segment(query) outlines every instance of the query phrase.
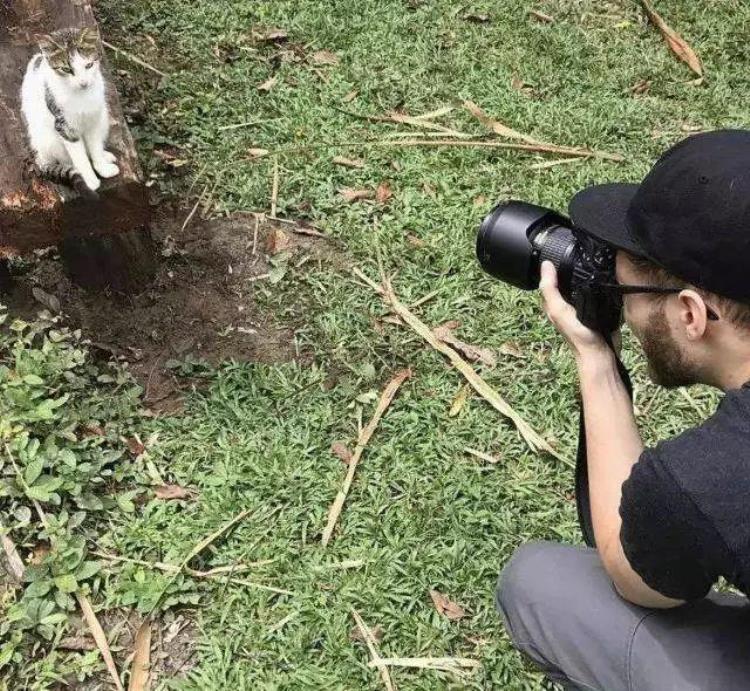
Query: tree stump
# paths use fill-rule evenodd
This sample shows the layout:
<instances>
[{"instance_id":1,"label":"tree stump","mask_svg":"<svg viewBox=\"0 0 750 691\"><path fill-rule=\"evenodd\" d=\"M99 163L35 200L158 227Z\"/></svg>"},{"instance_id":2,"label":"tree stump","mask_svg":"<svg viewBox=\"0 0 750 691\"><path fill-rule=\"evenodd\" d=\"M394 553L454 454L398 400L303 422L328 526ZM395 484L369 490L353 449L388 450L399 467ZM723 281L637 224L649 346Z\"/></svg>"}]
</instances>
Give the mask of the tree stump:
<instances>
[{"instance_id":1,"label":"tree stump","mask_svg":"<svg viewBox=\"0 0 750 691\"><path fill-rule=\"evenodd\" d=\"M103 55L102 68L106 83L111 125L108 147L117 157L120 174L115 178L103 180L96 199L82 199L70 188L38 177L28 145L20 105L20 89L28 61L38 50L35 35L64 28L97 26L89 0L0 0L0 158L0 257L18 256L35 249L58 245L68 274L75 283L88 288L110 287L117 292L135 292L152 279L155 271L155 253L149 227L150 217L148 191L143 182L132 137L124 121L122 110Z\"/></svg>"}]
</instances>

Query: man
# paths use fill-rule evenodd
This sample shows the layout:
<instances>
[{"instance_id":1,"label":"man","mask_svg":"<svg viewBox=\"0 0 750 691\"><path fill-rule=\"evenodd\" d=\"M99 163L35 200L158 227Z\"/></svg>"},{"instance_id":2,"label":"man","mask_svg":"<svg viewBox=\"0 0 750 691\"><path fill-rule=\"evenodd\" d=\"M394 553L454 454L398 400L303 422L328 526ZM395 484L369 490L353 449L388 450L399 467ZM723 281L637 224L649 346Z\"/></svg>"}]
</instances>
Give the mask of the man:
<instances>
[{"instance_id":1,"label":"man","mask_svg":"<svg viewBox=\"0 0 750 691\"><path fill-rule=\"evenodd\" d=\"M616 277L621 285L651 285L664 292L623 294L625 320L644 349L653 382L668 387L705 383L726 392L715 414L700 426L646 450L643 446L626 389L618 376L613 353L600 335L582 325L557 289L555 267L545 261L540 285L546 314L567 341L576 359L585 414L591 511L597 550L542 542L520 546L501 574L496 600L514 644L564 688L612 691L750 690L750 540L750 131L725 130L694 136L673 147L660 159L640 185L614 184L586 188L572 199L569 213L576 226L617 248ZM713 591L720 576L743 594Z\"/></svg>"}]
</instances>

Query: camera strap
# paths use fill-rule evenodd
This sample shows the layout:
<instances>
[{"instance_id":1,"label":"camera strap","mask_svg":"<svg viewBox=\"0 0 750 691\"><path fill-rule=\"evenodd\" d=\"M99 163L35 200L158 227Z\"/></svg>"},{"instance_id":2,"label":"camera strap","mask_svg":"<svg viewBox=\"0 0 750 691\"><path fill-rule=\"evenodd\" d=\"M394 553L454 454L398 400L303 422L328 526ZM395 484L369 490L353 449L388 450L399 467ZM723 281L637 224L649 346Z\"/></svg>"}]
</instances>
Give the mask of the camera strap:
<instances>
[{"instance_id":1,"label":"camera strap","mask_svg":"<svg viewBox=\"0 0 750 691\"><path fill-rule=\"evenodd\" d=\"M590 547L596 547L591 513L588 474L586 436L584 409L582 399L579 399L579 440L576 460L575 491L579 523L586 544ZM613 345L610 337L605 337L609 345L615 354L617 369L629 395L632 401L632 383L628 372L618 355Z\"/></svg>"}]
</instances>

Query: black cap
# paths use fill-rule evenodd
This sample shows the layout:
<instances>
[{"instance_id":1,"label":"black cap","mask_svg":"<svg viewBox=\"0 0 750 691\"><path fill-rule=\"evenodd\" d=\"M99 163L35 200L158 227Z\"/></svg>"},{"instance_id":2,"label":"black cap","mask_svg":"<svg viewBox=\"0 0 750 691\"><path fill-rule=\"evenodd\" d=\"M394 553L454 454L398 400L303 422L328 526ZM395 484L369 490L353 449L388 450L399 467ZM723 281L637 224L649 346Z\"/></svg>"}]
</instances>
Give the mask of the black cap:
<instances>
[{"instance_id":1,"label":"black cap","mask_svg":"<svg viewBox=\"0 0 750 691\"><path fill-rule=\"evenodd\" d=\"M648 259L687 282L720 295L740 301L750 302L750 130L720 130L692 136L682 141L663 154L640 185L619 183L591 186L575 195L569 205L569 214L576 227L616 247Z\"/></svg>"}]
</instances>

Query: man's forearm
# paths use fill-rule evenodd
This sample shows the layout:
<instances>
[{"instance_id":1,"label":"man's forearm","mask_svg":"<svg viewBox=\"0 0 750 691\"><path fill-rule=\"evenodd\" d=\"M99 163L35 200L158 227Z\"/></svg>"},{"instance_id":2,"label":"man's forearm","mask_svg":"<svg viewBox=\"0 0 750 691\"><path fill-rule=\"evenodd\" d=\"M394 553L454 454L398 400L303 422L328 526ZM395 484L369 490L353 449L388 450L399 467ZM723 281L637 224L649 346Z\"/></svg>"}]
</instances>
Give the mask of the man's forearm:
<instances>
[{"instance_id":1,"label":"man's forearm","mask_svg":"<svg viewBox=\"0 0 750 691\"><path fill-rule=\"evenodd\" d=\"M601 552L606 549L612 540L619 541L620 525L619 509L622 483L629 477L632 468L643 450L643 444L635 421L630 398L618 372L614 355L610 350L581 355L578 359L578 368L586 427L586 437L592 518L596 540Z\"/></svg>"},{"instance_id":2,"label":"man's forearm","mask_svg":"<svg viewBox=\"0 0 750 691\"><path fill-rule=\"evenodd\" d=\"M638 605L649 607L673 607L682 603L664 596L647 586L630 565L624 553L620 538L621 519L619 512L622 486L643 451L643 445L634 417L631 400L618 372L614 355L611 351L597 350L577 356L580 384L585 417L590 499L594 532L601 560L619 593L626 599Z\"/></svg>"}]
</instances>

